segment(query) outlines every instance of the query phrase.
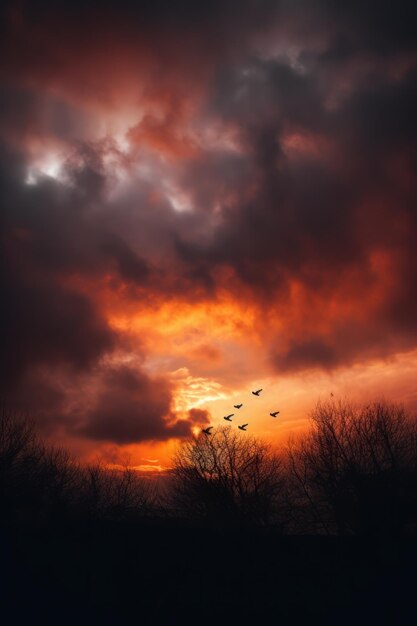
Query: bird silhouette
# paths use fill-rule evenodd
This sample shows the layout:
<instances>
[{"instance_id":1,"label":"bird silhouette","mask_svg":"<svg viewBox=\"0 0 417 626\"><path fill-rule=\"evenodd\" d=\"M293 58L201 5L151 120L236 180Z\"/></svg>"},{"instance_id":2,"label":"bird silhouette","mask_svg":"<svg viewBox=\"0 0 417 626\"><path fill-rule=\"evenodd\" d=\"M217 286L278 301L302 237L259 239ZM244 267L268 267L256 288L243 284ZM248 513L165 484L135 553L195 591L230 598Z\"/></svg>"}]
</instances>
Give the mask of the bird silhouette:
<instances>
[{"instance_id":1,"label":"bird silhouette","mask_svg":"<svg viewBox=\"0 0 417 626\"><path fill-rule=\"evenodd\" d=\"M263 389L260 389L256 391L252 391L252 394L256 396L259 396L262 390Z\"/></svg>"},{"instance_id":2,"label":"bird silhouette","mask_svg":"<svg viewBox=\"0 0 417 626\"><path fill-rule=\"evenodd\" d=\"M243 406L242 402L241 404L234 405L234 408L239 409Z\"/></svg>"},{"instance_id":3,"label":"bird silhouette","mask_svg":"<svg viewBox=\"0 0 417 626\"><path fill-rule=\"evenodd\" d=\"M233 415L232 413L231 415L225 416L223 419L230 422L232 421L231 418Z\"/></svg>"},{"instance_id":4,"label":"bird silhouette","mask_svg":"<svg viewBox=\"0 0 417 626\"><path fill-rule=\"evenodd\" d=\"M213 426L210 426L205 429L201 429L203 430L201 431L207 435L211 435L212 434L211 431L213 428Z\"/></svg>"},{"instance_id":5,"label":"bird silhouette","mask_svg":"<svg viewBox=\"0 0 417 626\"><path fill-rule=\"evenodd\" d=\"M242 424L244 425L239 425L238 428L243 431L246 431L246 426L247 428L248 424Z\"/></svg>"},{"instance_id":6,"label":"bird silhouette","mask_svg":"<svg viewBox=\"0 0 417 626\"><path fill-rule=\"evenodd\" d=\"M274 417L275 418L280 412L281 411L276 411L274 412L270 412L270 416Z\"/></svg>"}]
</instances>

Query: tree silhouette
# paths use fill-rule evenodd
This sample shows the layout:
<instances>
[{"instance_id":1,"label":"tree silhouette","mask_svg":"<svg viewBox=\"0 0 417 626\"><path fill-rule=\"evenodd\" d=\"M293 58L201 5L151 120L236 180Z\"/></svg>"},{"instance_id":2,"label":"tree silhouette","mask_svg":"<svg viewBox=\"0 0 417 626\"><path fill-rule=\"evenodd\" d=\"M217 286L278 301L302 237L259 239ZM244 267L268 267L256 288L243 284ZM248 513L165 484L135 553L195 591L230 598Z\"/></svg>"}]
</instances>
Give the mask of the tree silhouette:
<instances>
[{"instance_id":1,"label":"tree silhouette","mask_svg":"<svg viewBox=\"0 0 417 626\"><path fill-rule=\"evenodd\" d=\"M215 525L263 525L275 522L278 526L284 523L282 506L283 500L284 479L281 473L281 462L265 444L250 436L242 436L228 427L221 427L214 431L211 437L201 435L185 442L178 450L173 461L172 499L176 510L187 517Z\"/></svg>"},{"instance_id":2,"label":"tree silhouette","mask_svg":"<svg viewBox=\"0 0 417 626\"><path fill-rule=\"evenodd\" d=\"M287 455L276 456L264 442L229 427L216 428L211 436L200 435L181 443L175 455L166 499L174 516L201 524L222 527L274 526L278 532L305 534L319 533L363 535L417 533L417 425L401 407L382 402L356 407L347 402L319 402L311 416L311 428L288 446ZM0 523L36 525L105 520L121 521L137 520L164 513L161 500L157 501L153 482L138 475L132 468L110 469L100 465L81 466L65 449L46 444L38 435L33 422L12 412L3 410L0 415Z\"/></svg>"},{"instance_id":3,"label":"tree silhouette","mask_svg":"<svg viewBox=\"0 0 417 626\"><path fill-rule=\"evenodd\" d=\"M299 532L323 532L345 534L398 533L416 529L417 447L417 431L415 422L408 418L404 410L400 407L383 402L372 403L362 408L356 408L347 402L328 401L318 403L311 417L311 430L297 443L292 442L289 447L289 472L291 483L292 509L298 512Z\"/></svg>"}]
</instances>

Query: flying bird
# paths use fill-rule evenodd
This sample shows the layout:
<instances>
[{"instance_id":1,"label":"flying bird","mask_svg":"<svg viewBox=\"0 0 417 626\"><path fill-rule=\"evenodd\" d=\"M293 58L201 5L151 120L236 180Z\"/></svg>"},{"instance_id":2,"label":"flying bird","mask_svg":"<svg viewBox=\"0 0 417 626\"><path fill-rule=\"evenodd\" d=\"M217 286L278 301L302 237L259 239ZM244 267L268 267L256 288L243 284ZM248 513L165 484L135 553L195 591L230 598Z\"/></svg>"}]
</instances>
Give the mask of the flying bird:
<instances>
[{"instance_id":1,"label":"flying bird","mask_svg":"<svg viewBox=\"0 0 417 626\"><path fill-rule=\"evenodd\" d=\"M239 425L238 428L243 431L246 431L246 426L247 428L248 424L242 424L244 425Z\"/></svg>"},{"instance_id":2,"label":"flying bird","mask_svg":"<svg viewBox=\"0 0 417 626\"><path fill-rule=\"evenodd\" d=\"M223 419L230 422L232 421L231 418L234 414L230 414L232 415L225 416Z\"/></svg>"},{"instance_id":3,"label":"flying bird","mask_svg":"<svg viewBox=\"0 0 417 626\"><path fill-rule=\"evenodd\" d=\"M239 409L243 406L242 402L241 404L234 405L234 408Z\"/></svg>"},{"instance_id":4,"label":"flying bird","mask_svg":"<svg viewBox=\"0 0 417 626\"><path fill-rule=\"evenodd\" d=\"M275 418L280 412L281 411L274 411L276 412L271 412L270 415L271 416Z\"/></svg>"},{"instance_id":5,"label":"flying bird","mask_svg":"<svg viewBox=\"0 0 417 626\"><path fill-rule=\"evenodd\" d=\"M213 426L210 426L205 429L201 429L203 430L201 431L207 435L211 435L212 434L211 431L213 428Z\"/></svg>"},{"instance_id":6,"label":"flying bird","mask_svg":"<svg viewBox=\"0 0 417 626\"><path fill-rule=\"evenodd\" d=\"M256 391L252 391L252 394L256 396L259 396L262 390L263 389L260 389Z\"/></svg>"}]
</instances>

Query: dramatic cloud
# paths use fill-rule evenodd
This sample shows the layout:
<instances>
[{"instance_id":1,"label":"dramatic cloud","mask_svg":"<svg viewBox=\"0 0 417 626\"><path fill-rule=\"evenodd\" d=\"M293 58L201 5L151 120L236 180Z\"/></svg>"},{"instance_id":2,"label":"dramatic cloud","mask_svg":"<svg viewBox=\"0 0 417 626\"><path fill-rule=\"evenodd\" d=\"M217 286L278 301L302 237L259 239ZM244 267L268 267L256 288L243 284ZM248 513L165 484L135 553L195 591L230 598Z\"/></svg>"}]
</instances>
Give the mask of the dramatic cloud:
<instances>
[{"instance_id":1,"label":"dramatic cloud","mask_svg":"<svg viewBox=\"0 0 417 626\"><path fill-rule=\"evenodd\" d=\"M112 441L122 444L150 440L163 440L172 437L181 437L190 434L192 422L203 423L207 420L206 413L202 411L192 412L190 416L191 420L179 419L169 424L164 418L169 417L172 398L172 390L167 381L161 378L151 379L143 373L127 367L120 367L109 370L101 380L102 390L99 394L94 409L84 417L86 423L78 428L79 432L94 439Z\"/></svg>"},{"instance_id":2,"label":"dramatic cloud","mask_svg":"<svg viewBox=\"0 0 417 626\"><path fill-rule=\"evenodd\" d=\"M196 2L6 3L2 11L0 174L2 184L1 389L5 399L38 414L43 427L81 439L122 445L184 437L211 417L204 406L263 376L294 376L315 370L330 372L413 351L417 346L417 258L415 242L417 223L417 61L412 2L305 2L234 0L201 4ZM188 397L200 408L185 404Z\"/></svg>"}]
</instances>

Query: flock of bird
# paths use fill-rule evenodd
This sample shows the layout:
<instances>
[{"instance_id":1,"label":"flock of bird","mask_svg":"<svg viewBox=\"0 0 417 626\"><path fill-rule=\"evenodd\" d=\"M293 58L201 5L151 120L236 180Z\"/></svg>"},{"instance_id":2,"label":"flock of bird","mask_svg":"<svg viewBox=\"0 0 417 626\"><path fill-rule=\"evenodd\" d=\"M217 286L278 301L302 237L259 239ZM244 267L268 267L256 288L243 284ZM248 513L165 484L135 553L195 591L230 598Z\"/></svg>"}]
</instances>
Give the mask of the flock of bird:
<instances>
[{"instance_id":1,"label":"flock of bird","mask_svg":"<svg viewBox=\"0 0 417 626\"><path fill-rule=\"evenodd\" d=\"M202 429L203 433L208 436L212 434L211 432L214 427L209 425L207 428ZM232 418L236 414L232 413L223 417L223 419L229 422L232 422ZM238 428L246 433L246 429L249 424L247 423L245 424L238 425ZM263 389L259 389L250 393L255 396L259 397ZM276 418L280 411L274 411L269 413L271 417ZM238 410L242 408L243 403L234 405L234 408Z\"/></svg>"}]
</instances>

